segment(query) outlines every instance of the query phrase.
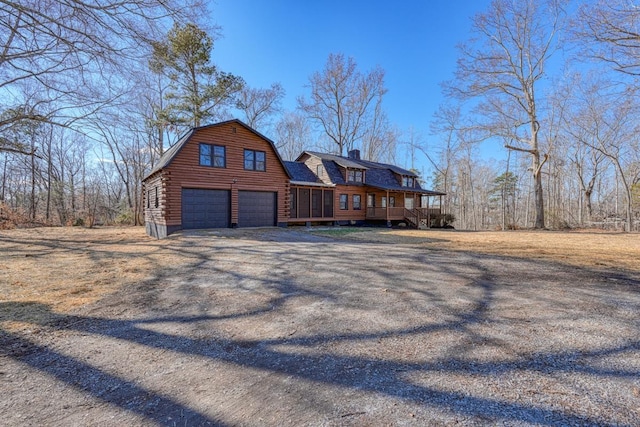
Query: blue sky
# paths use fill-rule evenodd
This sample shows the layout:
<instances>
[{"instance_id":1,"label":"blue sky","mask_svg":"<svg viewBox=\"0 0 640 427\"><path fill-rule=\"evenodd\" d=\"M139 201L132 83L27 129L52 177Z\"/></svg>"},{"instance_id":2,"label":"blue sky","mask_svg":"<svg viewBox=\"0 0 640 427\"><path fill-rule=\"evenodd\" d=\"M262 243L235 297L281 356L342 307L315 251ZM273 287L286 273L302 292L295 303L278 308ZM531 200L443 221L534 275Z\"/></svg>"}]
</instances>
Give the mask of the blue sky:
<instances>
[{"instance_id":1,"label":"blue sky","mask_svg":"<svg viewBox=\"0 0 640 427\"><path fill-rule=\"evenodd\" d=\"M429 124L434 113L443 101L440 86L441 82L452 78L457 58L456 45L468 39L472 16L487 9L490 0L450 0L394 1L330 0L326 1L284 0L214 0L210 7L213 22L222 27L222 38L216 42L213 54L214 63L222 70L242 76L251 87L267 87L279 81L287 92L284 105L287 110L294 110L297 96L308 94L308 79L312 73L322 70L330 53L341 53L354 58L360 71L365 72L378 65L385 70L387 93L384 102L390 121L406 133L411 126L428 140Z\"/></svg>"}]
</instances>

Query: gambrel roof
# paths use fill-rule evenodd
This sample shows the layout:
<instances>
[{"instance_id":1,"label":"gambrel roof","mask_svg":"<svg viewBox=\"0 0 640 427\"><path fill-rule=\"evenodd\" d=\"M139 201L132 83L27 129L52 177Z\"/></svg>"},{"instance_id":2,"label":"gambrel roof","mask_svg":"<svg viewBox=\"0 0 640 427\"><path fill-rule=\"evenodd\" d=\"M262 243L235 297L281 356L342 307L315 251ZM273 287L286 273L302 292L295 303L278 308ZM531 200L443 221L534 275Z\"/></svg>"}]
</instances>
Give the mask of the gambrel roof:
<instances>
[{"instance_id":1,"label":"gambrel roof","mask_svg":"<svg viewBox=\"0 0 640 427\"><path fill-rule=\"evenodd\" d=\"M182 136L176 143L166 150L157 163L142 181L145 180L154 174L170 165L172 161L184 146L195 133L203 129L231 124L236 124L245 128L270 144L276 156L287 174L289 173L276 147L274 142L238 119L233 119L217 123L203 126L191 129Z\"/></svg>"}]
</instances>

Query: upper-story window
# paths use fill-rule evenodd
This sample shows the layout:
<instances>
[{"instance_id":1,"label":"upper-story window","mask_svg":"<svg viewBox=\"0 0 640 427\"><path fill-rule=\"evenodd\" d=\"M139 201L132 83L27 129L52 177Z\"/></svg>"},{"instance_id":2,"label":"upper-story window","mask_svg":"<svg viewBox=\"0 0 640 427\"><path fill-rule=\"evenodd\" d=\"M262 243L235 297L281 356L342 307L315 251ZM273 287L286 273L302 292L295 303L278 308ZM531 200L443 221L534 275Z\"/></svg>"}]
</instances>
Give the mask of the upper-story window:
<instances>
[{"instance_id":1,"label":"upper-story window","mask_svg":"<svg viewBox=\"0 0 640 427\"><path fill-rule=\"evenodd\" d=\"M405 187L414 187L415 185L415 178L413 177L407 176L403 176L402 181L402 186Z\"/></svg>"},{"instance_id":2,"label":"upper-story window","mask_svg":"<svg viewBox=\"0 0 640 427\"><path fill-rule=\"evenodd\" d=\"M266 153L263 151L259 151L244 149L244 169L247 170L266 171Z\"/></svg>"},{"instance_id":3,"label":"upper-story window","mask_svg":"<svg viewBox=\"0 0 640 427\"><path fill-rule=\"evenodd\" d=\"M323 171L324 169L322 165L317 165L316 170L317 173L315 174L319 177L323 177Z\"/></svg>"},{"instance_id":4,"label":"upper-story window","mask_svg":"<svg viewBox=\"0 0 640 427\"><path fill-rule=\"evenodd\" d=\"M205 144L200 143L200 151L199 155L200 159L200 165L205 166L219 167L223 168L226 167L226 147L217 145Z\"/></svg>"},{"instance_id":5,"label":"upper-story window","mask_svg":"<svg viewBox=\"0 0 640 427\"><path fill-rule=\"evenodd\" d=\"M362 183L363 181L363 171L361 170L356 170L348 169L347 172L347 181L350 182Z\"/></svg>"}]
</instances>

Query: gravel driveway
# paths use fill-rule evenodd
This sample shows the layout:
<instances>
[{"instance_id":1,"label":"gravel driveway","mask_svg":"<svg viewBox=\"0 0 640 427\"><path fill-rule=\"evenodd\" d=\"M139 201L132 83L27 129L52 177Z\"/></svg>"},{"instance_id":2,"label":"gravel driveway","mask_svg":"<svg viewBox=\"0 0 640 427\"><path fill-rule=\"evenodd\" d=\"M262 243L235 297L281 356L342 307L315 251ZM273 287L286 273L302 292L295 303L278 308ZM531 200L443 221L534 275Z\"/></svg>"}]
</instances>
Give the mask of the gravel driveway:
<instances>
[{"instance_id":1,"label":"gravel driveway","mask_svg":"<svg viewBox=\"0 0 640 427\"><path fill-rule=\"evenodd\" d=\"M418 245L399 245L339 240L292 229L179 233L168 240L166 249L189 262L185 268L159 264L148 280L70 315L61 315L52 323L36 325L23 332L0 333L0 424L12 426L237 425L255 426L274 425L563 425L640 425L640 277L626 273L581 269L543 261L529 261L427 249ZM0 303L0 310L13 313L9 303ZM33 308L45 312L51 309L43 304Z\"/></svg>"}]
</instances>

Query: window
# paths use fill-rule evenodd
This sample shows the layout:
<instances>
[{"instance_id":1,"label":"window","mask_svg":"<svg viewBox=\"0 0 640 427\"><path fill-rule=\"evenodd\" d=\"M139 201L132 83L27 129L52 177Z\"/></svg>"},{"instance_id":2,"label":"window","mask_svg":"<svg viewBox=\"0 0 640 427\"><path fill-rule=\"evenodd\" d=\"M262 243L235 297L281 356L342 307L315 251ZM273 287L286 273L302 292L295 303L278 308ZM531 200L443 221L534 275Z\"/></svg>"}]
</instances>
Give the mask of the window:
<instances>
[{"instance_id":1,"label":"window","mask_svg":"<svg viewBox=\"0 0 640 427\"><path fill-rule=\"evenodd\" d=\"M395 207L395 196L390 196L389 199L389 206L391 207Z\"/></svg>"},{"instance_id":2,"label":"window","mask_svg":"<svg viewBox=\"0 0 640 427\"><path fill-rule=\"evenodd\" d=\"M387 198L386 196L382 196L381 199L381 206L382 208L386 208L387 206Z\"/></svg>"},{"instance_id":3,"label":"window","mask_svg":"<svg viewBox=\"0 0 640 427\"><path fill-rule=\"evenodd\" d=\"M311 203L312 217L316 218L323 217L322 213L323 203L322 198L323 194L321 189L313 189L311 193Z\"/></svg>"},{"instance_id":4,"label":"window","mask_svg":"<svg viewBox=\"0 0 640 427\"><path fill-rule=\"evenodd\" d=\"M323 175L323 166L321 165L317 165L317 174L315 174L319 177L322 177Z\"/></svg>"},{"instance_id":5,"label":"window","mask_svg":"<svg viewBox=\"0 0 640 427\"><path fill-rule=\"evenodd\" d=\"M375 207L375 195L373 194L368 194L367 197L367 207L371 207L369 208Z\"/></svg>"},{"instance_id":6,"label":"window","mask_svg":"<svg viewBox=\"0 0 640 427\"><path fill-rule=\"evenodd\" d=\"M297 192L298 194L297 188L292 188L290 191L290 214L291 218L297 218Z\"/></svg>"},{"instance_id":7,"label":"window","mask_svg":"<svg viewBox=\"0 0 640 427\"><path fill-rule=\"evenodd\" d=\"M333 191L331 190L324 190L324 217L333 217L334 213L334 206Z\"/></svg>"},{"instance_id":8,"label":"window","mask_svg":"<svg viewBox=\"0 0 640 427\"><path fill-rule=\"evenodd\" d=\"M213 148L214 154L214 161L213 163L214 167L222 167L222 168L226 167L226 148L223 146L215 146L214 144Z\"/></svg>"},{"instance_id":9,"label":"window","mask_svg":"<svg viewBox=\"0 0 640 427\"><path fill-rule=\"evenodd\" d=\"M354 196L353 194L353 209L356 210L360 210L361 208L361 195L359 195L355 194Z\"/></svg>"},{"instance_id":10,"label":"window","mask_svg":"<svg viewBox=\"0 0 640 427\"><path fill-rule=\"evenodd\" d=\"M403 177L403 182L402 186L405 187L414 187L414 177L404 176Z\"/></svg>"},{"instance_id":11,"label":"window","mask_svg":"<svg viewBox=\"0 0 640 427\"><path fill-rule=\"evenodd\" d=\"M340 210L348 210L348 195L346 194L340 194Z\"/></svg>"},{"instance_id":12,"label":"window","mask_svg":"<svg viewBox=\"0 0 640 427\"><path fill-rule=\"evenodd\" d=\"M409 197L405 198L405 208L409 209L413 209L414 207L414 201L413 197Z\"/></svg>"},{"instance_id":13,"label":"window","mask_svg":"<svg viewBox=\"0 0 640 427\"><path fill-rule=\"evenodd\" d=\"M226 167L226 147L222 146L206 144L200 144L200 166L210 166L223 168Z\"/></svg>"},{"instance_id":14,"label":"window","mask_svg":"<svg viewBox=\"0 0 640 427\"><path fill-rule=\"evenodd\" d=\"M266 169L266 156L265 152L245 149L244 152L244 169L248 170L265 171Z\"/></svg>"},{"instance_id":15,"label":"window","mask_svg":"<svg viewBox=\"0 0 640 427\"><path fill-rule=\"evenodd\" d=\"M155 190L155 205L154 203L155 208L158 208L159 206L159 199L158 192L158 188L156 185Z\"/></svg>"},{"instance_id":16,"label":"window","mask_svg":"<svg viewBox=\"0 0 640 427\"><path fill-rule=\"evenodd\" d=\"M256 150L255 156L256 162L255 166L255 170L261 171L265 171L266 169L266 156L265 152L257 151Z\"/></svg>"},{"instance_id":17,"label":"window","mask_svg":"<svg viewBox=\"0 0 640 427\"><path fill-rule=\"evenodd\" d=\"M363 181L363 171L359 170L347 170L347 181L349 182L353 182L362 183Z\"/></svg>"},{"instance_id":18,"label":"window","mask_svg":"<svg viewBox=\"0 0 640 427\"><path fill-rule=\"evenodd\" d=\"M298 195L298 218L308 218L311 216L310 203L311 191L308 189L300 188Z\"/></svg>"},{"instance_id":19,"label":"window","mask_svg":"<svg viewBox=\"0 0 640 427\"><path fill-rule=\"evenodd\" d=\"M151 194L151 190L148 190L147 193L147 208L150 208L151 207L150 202Z\"/></svg>"}]
</instances>

